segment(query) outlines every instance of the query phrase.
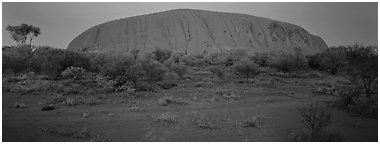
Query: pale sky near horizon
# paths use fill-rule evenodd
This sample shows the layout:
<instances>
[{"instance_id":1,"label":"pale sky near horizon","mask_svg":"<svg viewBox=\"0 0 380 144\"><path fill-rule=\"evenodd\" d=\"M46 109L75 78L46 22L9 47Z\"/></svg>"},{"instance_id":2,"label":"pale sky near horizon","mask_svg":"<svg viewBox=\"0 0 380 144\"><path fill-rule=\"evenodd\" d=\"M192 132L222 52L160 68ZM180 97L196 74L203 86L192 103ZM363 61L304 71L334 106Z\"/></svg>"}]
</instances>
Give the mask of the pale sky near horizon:
<instances>
[{"instance_id":1,"label":"pale sky near horizon","mask_svg":"<svg viewBox=\"0 0 380 144\"><path fill-rule=\"evenodd\" d=\"M5 29L7 25L18 25L22 23L30 24L41 28L41 35L33 40L33 45L47 45L58 48L66 48L71 41L78 35L88 29L98 24L117 19L139 15L180 8L209 10L214 11L229 12L245 14L268 18L286 22L301 26L310 33L322 37L328 46L349 45L356 43L367 45L377 45L378 41L378 6L377 2L367 3L281 3L274 2L270 3L255 2L241 3L234 2L224 3L186 3L182 2L174 3L154 3L150 2L140 3L135 2L115 3L20 3L2 2L2 45L16 44L10 38L8 33Z\"/></svg>"}]
</instances>

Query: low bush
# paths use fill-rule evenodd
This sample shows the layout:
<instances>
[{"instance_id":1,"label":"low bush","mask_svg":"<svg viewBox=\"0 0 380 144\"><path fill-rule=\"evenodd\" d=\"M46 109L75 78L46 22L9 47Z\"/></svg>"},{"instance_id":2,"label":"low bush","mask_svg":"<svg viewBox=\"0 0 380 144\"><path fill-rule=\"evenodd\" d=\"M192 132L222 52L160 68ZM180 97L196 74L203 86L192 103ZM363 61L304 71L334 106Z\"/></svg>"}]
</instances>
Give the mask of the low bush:
<instances>
[{"instance_id":1,"label":"low bush","mask_svg":"<svg viewBox=\"0 0 380 144\"><path fill-rule=\"evenodd\" d=\"M26 104L21 102L15 102L13 105L14 108L26 108Z\"/></svg>"},{"instance_id":2,"label":"low bush","mask_svg":"<svg viewBox=\"0 0 380 144\"><path fill-rule=\"evenodd\" d=\"M307 128L311 137L311 141L318 141L324 132L323 130L332 123L332 114L325 106L318 104L307 104L297 108L298 111L301 117L301 119L303 123Z\"/></svg>"},{"instance_id":3,"label":"low bush","mask_svg":"<svg viewBox=\"0 0 380 144\"><path fill-rule=\"evenodd\" d=\"M225 70L224 69L225 67L218 65L220 66L211 66L208 70L216 75L221 79L223 79L225 75Z\"/></svg>"},{"instance_id":4,"label":"low bush","mask_svg":"<svg viewBox=\"0 0 380 144\"><path fill-rule=\"evenodd\" d=\"M200 118L196 118L192 120L192 123L198 127L202 129L214 130L218 128L218 127L215 120L208 119L203 116L198 117Z\"/></svg>"},{"instance_id":5,"label":"low bush","mask_svg":"<svg viewBox=\"0 0 380 144\"><path fill-rule=\"evenodd\" d=\"M183 79L184 74L186 74L188 70L188 67L182 64L177 64L176 66L175 64L172 68L172 70L176 73L177 73L181 80L182 79Z\"/></svg>"},{"instance_id":6,"label":"low bush","mask_svg":"<svg viewBox=\"0 0 380 144\"><path fill-rule=\"evenodd\" d=\"M195 87L200 88L212 88L214 84L212 82L208 81L199 81L195 83Z\"/></svg>"},{"instance_id":7,"label":"low bush","mask_svg":"<svg viewBox=\"0 0 380 144\"><path fill-rule=\"evenodd\" d=\"M172 96L167 95L163 97L158 100L158 104L161 106L168 106L169 104L173 104L184 105L188 104L188 103L180 99L176 98L175 98Z\"/></svg>"},{"instance_id":8,"label":"low bush","mask_svg":"<svg viewBox=\"0 0 380 144\"><path fill-rule=\"evenodd\" d=\"M93 142L106 142L111 141L111 139L107 137L101 136L98 134L92 131L85 128L80 129L66 128L42 128L41 131L48 134L60 136L64 137L68 137L83 140Z\"/></svg>"},{"instance_id":9,"label":"low bush","mask_svg":"<svg viewBox=\"0 0 380 144\"><path fill-rule=\"evenodd\" d=\"M142 77L143 73L143 72L140 66L140 63L133 58L132 56L126 55L111 55L106 58L106 60L105 64L102 68L101 73L108 81L114 81L113 87L122 87L122 86L127 84L130 82L132 83L134 88L135 88L137 81Z\"/></svg>"},{"instance_id":10,"label":"low bush","mask_svg":"<svg viewBox=\"0 0 380 144\"><path fill-rule=\"evenodd\" d=\"M61 73L62 77L67 78L71 78L75 80L82 78L83 75L86 70L81 67L71 67L73 66L69 67Z\"/></svg>"},{"instance_id":11,"label":"low bush","mask_svg":"<svg viewBox=\"0 0 380 144\"><path fill-rule=\"evenodd\" d=\"M349 67L347 73L351 81L356 84L363 88L367 97L376 96L377 98L378 65L378 59L377 46L369 46L365 47L363 46L355 45L352 47L350 47L346 54Z\"/></svg>"},{"instance_id":12,"label":"low bush","mask_svg":"<svg viewBox=\"0 0 380 144\"><path fill-rule=\"evenodd\" d=\"M250 117L245 119L245 118L242 119L238 121L239 126L245 128L252 127L256 128L260 128L260 126L262 122L262 115L257 115Z\"/></svg>"},{"instance_id":13,"label":"low bush","mask_svg":"<svg viewBox=\"0 0 380 144\"><path fill-rule=\"evenodd\" d=\"M144 59L140 61L141 67L141 69L143 73L144 74L147 81L150 85L153 85L160 81L162 81L167 70L165 68L162 64L157 61L149 59Z\"/></svg>"},{"instance_id":14,"label":"low bush","mask_svg":"<svg viewBox=\"0 0 380 144\"><path fill-rule=\"evenodd\" d=\"M160 124L166 126L172 126L176 124L178 124L178 120L177 120L175 115L168 112L165 112L158 116L157 121Z\"/></svg>"},{"instance_id":15,"label":"low bush","mask_svg":"<svg viewBox=\"0 0 380 144\"><path fill-rule=\"evenodd\" d=\"M245 76L248 83L249 78L253 78L261 72L259 66L255 63L252 61L248 59L244 59L244 60L237 62L233 65L233 69L239 74L242 76Z\"/></svg>"},{"instance_id":16,"label":"low bush","mask_svg":"<svg viewBox=\"0 0 380 144\"><path fill-rule=\"evenodd\" d=\"M343 135L337 132L325 131L325 132L319 135L320 136L316 138L312 138L312 137L309 133L301 132L293 132L288 136L288 140L294 142L343 142L345 138L344 137Z\"/></svg>"},{"instance_id":17,"label":"low bush","mask_svg":"<svg viewBox=\"0 0 380 144\"><path fill-rule=\"evenodd\" d=\"M168 59L169 59L172 53L172 51L166 49L162 49L156 48L156 50L152 52L153 56L154 59L161 63L163 63Z\"/></svg>"},{"instance_id":18,"label":"low bush","mask_svg":"<svg viewBox=\"0 0 380 144\"><path fill-rule=\"evenodd\" d=\"M236 100L240 98L241 96L235 93L228 89L220 89L216 91L216 95L224 98L230 100Z\"/></svg>"},{"instance_id":19,"label":"low bush","mask_svg":"<svg viewBox=\"0 0 380 144\"><path fill-rule=\"evenodd\" d=\"M356 98L357 99L360 95L360 91L357 91L359 90L353 87L347 86L343 87L336 88L338 89L336 90L339 97L340 97L340 101L343 107L348 108L354 104Z\"/></svg>"},{"instance_id":20,"label":"low bush","mask_svg":"<svg viewBox=\"0 0 380 144\"><path fill-rule=\"evenodd\" d=\"M177 86L178 85L172 82L164 81L157 84L163 89L170 89Z\"/></svg>"}]
</instances>

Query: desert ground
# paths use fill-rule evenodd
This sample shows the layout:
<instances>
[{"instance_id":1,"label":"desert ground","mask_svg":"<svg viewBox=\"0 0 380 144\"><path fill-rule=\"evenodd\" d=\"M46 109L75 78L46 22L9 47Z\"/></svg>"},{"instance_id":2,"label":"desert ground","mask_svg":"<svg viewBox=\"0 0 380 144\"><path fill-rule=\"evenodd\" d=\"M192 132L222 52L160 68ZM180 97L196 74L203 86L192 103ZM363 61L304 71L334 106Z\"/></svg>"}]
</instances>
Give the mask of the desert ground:
<instances>
[{"instance_id":1,"label":"desert ground","mask_svg":"<svg viewBox=\"0 0 380 144\"><path fill-rule=\"evenodd\" d=\"M52 80L40 75L31 75L3 76L2 104L3 140L7 142L24 141L128 141L192 141L196 142L223 141L237 142L244 141L267 141L282 142L291 141L296 133L308 131L301 121L297 108L306 103L319 103L327 106L333 114L333 123L327 127L326 131L338 133L343 137L342 141L378 141L378 123L377 118L364 117L354 114L336 106L337 95L322 93L318 90L347 84L348 80L342 76L333 76L326 73L315 71L302 74L292 75L277 72L260 74L248 81L230 73L222 80L209 71L200 69L192 70L182 80L176 74L166 74L164 81L165 85L158 85L153 92L141 91L132 94L125 92L103 92L97 87L94 73L86 73L84 77L78 80L68 79ZM49 109L47 105L53 105L55 109ZM253 125L246 122L254 121Z\"/></svg>"}]
</instances>

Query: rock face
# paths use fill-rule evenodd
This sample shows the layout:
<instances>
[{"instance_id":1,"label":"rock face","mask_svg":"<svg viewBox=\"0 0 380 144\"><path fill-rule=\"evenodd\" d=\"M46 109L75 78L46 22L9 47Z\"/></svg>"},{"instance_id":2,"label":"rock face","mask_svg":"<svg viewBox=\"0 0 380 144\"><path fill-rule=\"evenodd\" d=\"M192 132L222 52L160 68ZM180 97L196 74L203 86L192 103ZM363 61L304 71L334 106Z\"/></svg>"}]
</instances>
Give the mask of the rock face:
<instances>
[{"instance_id":1,"label":"rock face","mask_svg":"<svg viewBox=\"0 0 380 144\"><path fill-rule=\"evenodd\" d=\"M293 52L294 48L298 47L303 49L304 54L312 54L327 49L326 43L319 37L309 33L301 27L291 24L274 20L248 15L197 10L183 9L173 10L110 21L93 27L87 30L72 40L68 47L68 50L98 52L115 52L122 53L134 49L139 49L141 53L154 51L156 48L172 50L174 52L181 52L189 54L194 53L211 53L231 50L234 49L243 49L249 52Z\"/></svg>"}]
</instances>

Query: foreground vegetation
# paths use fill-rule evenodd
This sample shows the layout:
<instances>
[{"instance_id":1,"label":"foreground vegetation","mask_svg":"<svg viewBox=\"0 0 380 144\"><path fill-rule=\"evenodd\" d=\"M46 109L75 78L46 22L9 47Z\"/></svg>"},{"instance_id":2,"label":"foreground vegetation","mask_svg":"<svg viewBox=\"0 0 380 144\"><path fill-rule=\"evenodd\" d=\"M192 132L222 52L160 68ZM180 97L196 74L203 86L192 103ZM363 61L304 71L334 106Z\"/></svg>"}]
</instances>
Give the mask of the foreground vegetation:
<instances>
[{"instance_id":1,"label":"foreground vegetation","mask_svg":"<svg viewBox=\"0 0 380 144\"><path fill-rule=\"evenodd\" d=\"M120 54L104 54L75 52L43 46L33 49L27 45L11 47L3 47L3 94L30 95L49 95L39 106L41 110L46 111L54 110L62 104L67 107L71 107L83 105L92 106L106 103L108 98L116 98L111 103L117 99L121 103L129 103L127 111L140 112L148 112L138 103L153 97L159 108L168 109L175 107L191 107L194 100L205 99L210 103L225 101L236 101L246 98L237 88L226 88L222 86L230 83L251 89L258 87L278 89L289 83L280 80L283 78L301 78L305 79L322 78L328 75L344 78L346 81L339 84L318 86L313 92L317 96L325 96L334 98L334 103L308 104L301 106L294 110L299 113L300 117L307 131L302 131L294 134L287 140L294 141L344 141L343 136L335 132L326 132L326 127L334 123L333 112L327 110L326 107L336 107L364 117L377 118L377 47L355 45L344 47L331 48L324 52L309 56L304 56L301 49L296 48L293 53L274 54L270 53L260 53L248 54L240 49L221 53L186 55L182 53L173 53L167 50L157 49L151 53L140 54L138 50L134 50ZM240 119L235 121L238 126L239 135L245 136L251 128L261 128L265 123L265 116L258 114L246 116L242 113ZM64 128L58 129L45 128L44 132L78 138L83 140L110 141L110 139L96 134L81 134L93 132L71 130L67 135ZM227 120L213 119L201 115L191 119L191 124L201 129L213 131L218 131ZM176 113L164 112L154 116L153 122L161 127L174 127L185 124ZM190 100L180 95L161 94L167 91L185 90L190 89L187 93L211 94L213 97L193 96ZM16 101L11 107L18 109L24 109L31 106L24 101ZM96 114L89 112L82 112L83 119L88 119ZM115 113L107 113L107 117L115 117ZM292 92L280 95L292 96ZM3 111L3 117L9 115ZM213 78L206 78L210 73ZM274 102L271 98L266 102ZM153 94L160 94L156 98Z\"/></svg>"}]
</instances>

